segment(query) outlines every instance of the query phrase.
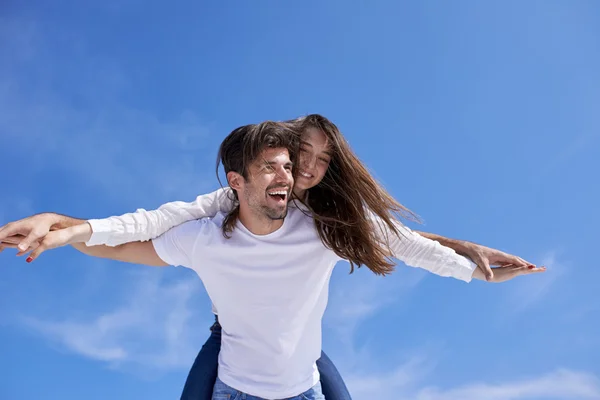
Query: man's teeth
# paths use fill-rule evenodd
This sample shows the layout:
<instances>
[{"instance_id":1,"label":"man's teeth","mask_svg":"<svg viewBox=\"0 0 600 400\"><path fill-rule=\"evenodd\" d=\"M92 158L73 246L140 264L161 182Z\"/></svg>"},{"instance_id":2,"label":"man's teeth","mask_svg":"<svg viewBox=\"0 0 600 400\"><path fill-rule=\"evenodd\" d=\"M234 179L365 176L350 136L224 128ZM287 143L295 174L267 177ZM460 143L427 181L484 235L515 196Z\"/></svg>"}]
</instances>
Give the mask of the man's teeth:
<instances>
[{"instance_id":1,"label":"man's teeth","mask_svg":"<svg viewBox=\"0 0 600 400\"><path fill-rule=\"evenodd\" d=\"M280 191L268 192L269 195L280 195L285 196L287 195L287 191L283 190Z\"/></svg>"}]
</instances>

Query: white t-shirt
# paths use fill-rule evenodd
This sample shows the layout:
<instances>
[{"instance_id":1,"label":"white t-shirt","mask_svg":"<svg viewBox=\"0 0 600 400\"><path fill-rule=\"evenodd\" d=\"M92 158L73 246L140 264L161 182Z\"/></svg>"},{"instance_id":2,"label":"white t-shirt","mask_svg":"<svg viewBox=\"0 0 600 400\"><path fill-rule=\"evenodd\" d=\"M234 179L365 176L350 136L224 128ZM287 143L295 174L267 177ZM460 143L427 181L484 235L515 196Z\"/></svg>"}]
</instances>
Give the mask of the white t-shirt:
<instances>
[{"instance_id":1,"label":"white t-shirt","mask_svg":"<svg viewBox=\"0 0 600 400\"><path fill-rule=\"evenodd\" d=\"M219 312L219 319L223 327L223 338L220 359L219 375L224 382L239 390L262 397L283 398L297 395L314 385L319 377L314 363L320 355L321 343L321 318L328 298L328 282L333 266L339 259L333 252L325 248L318 237L313 221L292 205L282 228L270 235L262 236L251 235L240 223L234 231L231 239L225 239L221 232L222 213L231 209L230 188L225 188L199 197L192 203L176 202L164 204L159 209L148 211L140 209L133 213L97 220L89 220L93 233L88 245L105 244L111 246L133 241L153 239L158 254L166 263L186 266L195 270L203 281L210 297ZM453 250L415 233L400 223L395 224L401 235L393 235L373 216L375 224L382 230L380 237L387 239L395 257L409 266L418 267L440 276L450 277L469 282L476 265Z\"/></svg>"},{"instance_id":2,"label":"white t-shirt","mask_svg":"<svg viewBox=\"0 0 600 400\"><path fill-rule=\"evenodd\" d=\"M335 253L324 246L318 235L312 218L299 209L291 206L281 228L268 235L253 235L239 221L228 240L223 236L221 227L224 216L221 212L214 217L187 222L167 232L153 241L158 256L168 264L185 266L194 270L202 280L211 300L219 311L219 318L222 328L222 344L219 359L219 378L228 385L246 393L265 398L284 398L298 395L316 384L319 378L316 362L321 353L321 322L328 298L328 284L334 266L340 259ZM448 276L469 282L476 265L452 250L421 236L398 224L401 236L390 234L386 227L375 220L375 224L381 229L380 237L386 237L395 257L409 265L421 267L441 276Z\"/></svg>"},{"instance_id":3,"label":"white t-shirt","mask_svg":"<svg viewBox=\"0 0 600 400\"><path fill-rule=\"evenodd\" d=\"M319 379L316 361L321 355L321 321L327 303L329 278L339 257L324 247L318 236L312 219L297 208L290 208L282 227L269 235L260 236L252 234L239 221L229 240L223 236L221 228L223 214L186 223L171 230L152 242L161 260L172 265L180 265L193 269L202 280L210 298L219 311L219 320L222 327L222 343L219 358L218 376L226 384L245 393L265 398L285 398L295 396L314 386Z\"/></svg>"}]
</instances>

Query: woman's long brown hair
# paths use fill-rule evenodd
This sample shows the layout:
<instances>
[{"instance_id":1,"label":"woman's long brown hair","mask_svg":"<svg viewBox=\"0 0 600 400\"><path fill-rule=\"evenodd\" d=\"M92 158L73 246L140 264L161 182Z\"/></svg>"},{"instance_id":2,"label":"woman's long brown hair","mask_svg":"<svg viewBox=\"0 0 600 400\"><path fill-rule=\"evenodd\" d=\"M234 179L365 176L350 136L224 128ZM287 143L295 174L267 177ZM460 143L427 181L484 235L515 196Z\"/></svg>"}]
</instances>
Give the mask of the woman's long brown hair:
<instances>
[{"instance_id":1,"label":"woman's long brown hair","mask_svg":"<svg viewBox=\"0 0 600 400\"><path fill-rule=\"evenodd\" d=\"M400 235L396 225L401 217L419 222L417 216L394 199L370 173L353 151L335 124L319 114L313 114L287 122L296 126L299 132L304 132L312 127L318 129L326 135L333 154L327 171L322 181L314 187L309 189L307 197L303 202L312 212L318 233L325 246L331 249L340 257L350 262L352 274L354 267L366 266L377 275L385 275L393 271L395 263L391 260L391 252L385 239L380 237L381 231L377 229L377 224L382 223L388 227L390 234ZM380 219L374 222L373 216Z\"/></svg>"}]
</instances>

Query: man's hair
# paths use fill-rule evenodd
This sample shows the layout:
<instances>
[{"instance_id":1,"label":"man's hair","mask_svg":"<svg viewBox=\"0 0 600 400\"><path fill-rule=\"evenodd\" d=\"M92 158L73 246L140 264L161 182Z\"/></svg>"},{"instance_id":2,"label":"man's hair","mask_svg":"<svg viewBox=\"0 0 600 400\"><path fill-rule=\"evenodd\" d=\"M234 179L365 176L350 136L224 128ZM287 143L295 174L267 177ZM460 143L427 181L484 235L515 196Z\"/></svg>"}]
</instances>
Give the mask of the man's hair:
<instances>
[{"instance_id":1,"label":"man's hair","mask_svg":"<svg viewBox=\"0 0 600 400\"><path fill-rule=\"evenodd\" d=\"M263 150L270 148L286 148L293 164L293 173L297 173L297 156L299 152L299 134L294 125L282 122L266 121L261 123L242 126L232 131L224 140L219 149L216 166L217 178L219 178L219 168L222 163L226 175L230 172L235 172L239 174L246 180L248 179L249 166L259 157ZM232 189L234 208L226 217L222 227L224 236L229 238L239 216L239 198L236 191Z\"/></svg>"},{"instance_id":2,"label":"man's hair","mask_svg":"<svg viewBox=\"0 0 600 400\"><path fill-rule=\"evenodd\" d=\"M304 132L308 129L315 128L323 132L327 138L333 154L328 169L321 182L313 188L308 189L307 199L300 199L312 212L320 238L326 247L330 248L340 257L350 262L352 273L355 266L365 265L376 274L385 275L393 271L395 263L391 261L391 253L386 238L381 238L383 224L387 225L391 234L400 235L396 225L400 217L418 221L418 217L399 203L376 181L353 151L335 124L321 115L314 114L287 121L297 131Z\"/></svg>"}]
</instances>

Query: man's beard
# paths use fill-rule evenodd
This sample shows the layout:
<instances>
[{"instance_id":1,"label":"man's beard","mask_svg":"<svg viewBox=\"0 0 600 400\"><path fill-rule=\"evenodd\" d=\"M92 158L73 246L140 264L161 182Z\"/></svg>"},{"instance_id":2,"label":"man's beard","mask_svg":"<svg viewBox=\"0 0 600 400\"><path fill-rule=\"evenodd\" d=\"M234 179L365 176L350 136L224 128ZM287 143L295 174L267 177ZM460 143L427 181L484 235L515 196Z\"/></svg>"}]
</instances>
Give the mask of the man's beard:
<instances>
[{"instance_id":1,"label":"man's beard","mask_svg":"<svg viewBox=\"0 0 600 400\"><path fill-rule=\"evenodd\" d=\"M252 210L253 208L255 215L260 215L266 218L273 221L279 220L283 220L287 215L288 210L288 206L287 202L283 207L271 207L261 202L260 195L253 195L246 191L246 199Z\"/></svg>"},{"instance_id":2,"label":"man's beard","mask_svg":"<svg viewBox=\"0 0 600 400\"><path fill-rule=\"evenodd\" d=\"M274 209L267 206L262 206L261 209L263 214L268 218L272 220L280 220L284 219L287 215L288 208L287 205L282 209Z\"/></svg>"}]
</instances>

